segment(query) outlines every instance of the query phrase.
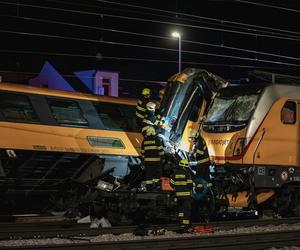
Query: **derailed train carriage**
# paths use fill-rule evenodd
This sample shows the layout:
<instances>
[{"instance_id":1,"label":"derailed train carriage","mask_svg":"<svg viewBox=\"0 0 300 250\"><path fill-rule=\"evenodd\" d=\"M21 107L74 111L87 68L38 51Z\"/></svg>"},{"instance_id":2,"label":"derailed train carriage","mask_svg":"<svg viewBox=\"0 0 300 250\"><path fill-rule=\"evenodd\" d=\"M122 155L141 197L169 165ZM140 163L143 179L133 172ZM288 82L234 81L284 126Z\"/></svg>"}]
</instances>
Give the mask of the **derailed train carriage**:
<instances>
[{"instance_id":1,"label":"derailed train carriage","mask_svg":"<svg viewBox=\"0 0 300 250\"><path fill-rule=\"evenodd\" d=\"M112 169L116 171L114 176L125 176L129 170L128 165L135 164L138 159L140 145L142 138L136 126L134 118L136 101L119 98L107 97L37 88L16 84L0 83L0 182L1 212L6 213L15 213L19 211L38 211L38 209L46 209L49 204L49 198L65 187L64 193L72 192L74 183L83 184L96 180L106 171Z\"/></svg>"},{"instance_id":2,"label":"derailed train carriage","mask_svg":"<svg viewBox=\"0 0 300 250\"><path fill-rule=\"evenodd\" d=\"M127 223L133 220L157 219L176 220L176 206L172 192L166 191L159 193L142 193L131 190L138 190L143 179L139 153L142 136L137 130L134 115L136 101L125 100L121 98L100 97L91 95L36 88L26 86L1 83L0 88L0 112L1 160L0 170L1 205L2 213L12 213L34 211L47 211L52 210L69 211L71 216L89 214L99 214L107 217L116 224ZM164 100L163 111L167 119L171 116L174 123L169 122L170 129L166 131L166 139L173 149L177 147L173 137L177 139L182 136L176 136L178 129L182 132L185 125L181 114L184 110L184 118L196 115L195 106L211 101L212 93L226 82L203 70L189 69L187 74L178 74L170 79ZM171 153L166 163L167 173L178 160ZM179 98L181 105L170 109L174 98ZM187 104L188 109L180 110ZM191 96L196 103L190 101Z\"/></svg>"}]
</instances>

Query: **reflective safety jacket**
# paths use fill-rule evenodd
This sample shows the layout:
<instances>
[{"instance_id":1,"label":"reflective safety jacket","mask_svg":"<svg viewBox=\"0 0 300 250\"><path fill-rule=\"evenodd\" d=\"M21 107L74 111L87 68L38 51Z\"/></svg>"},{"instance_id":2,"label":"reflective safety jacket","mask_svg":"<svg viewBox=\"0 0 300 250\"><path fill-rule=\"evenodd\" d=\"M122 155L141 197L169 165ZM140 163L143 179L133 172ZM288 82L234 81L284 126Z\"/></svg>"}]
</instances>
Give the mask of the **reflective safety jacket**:
<instances>
[{"instance_id":1,"label":"reflective safety jacket","mask_svg":"<svg viewBox=\"0 0 300 250\"><path fill-rule=\"evenodd\" d=\"M146 110L146 105L149 101L149 99L148 99L143 96L138 101L136 107L136 114L135 112L136 119L139 125L141 126L143 120L145 116L147 109Z\"/></svg>"},{"instance_id":2,"label":"reflective safety jacket","mask_svg":"<svg viewBox=\"0 0 300 250\"><path fill-rule=\"evenodd\" d=\"M142 122L142 133L145 137L146 133L146 132L149 127L149 126L153 126L156 129L160 126L162 125L161 116L159 115L154 115L156 114L148 111L147 111L144 118Z\"/></svg>"},{"instance_id":3,"label":"reflective safety jacket","mask_svg":"<svg viewBox=\"0 0 300 250\"><path fill-rule=\"evenodd\" d=\"M162 158L164 155L163 145L161 139L156 135L152 135L150 136L146 136L143 142L142 143L141 149L144 162L145 167L146 166L157 165L161 163Z\"/></svg>"},{"instance_id":4,"label":"reflective safety jacket","mask_svg":"<svg viewBox=\"0 0 300 250\"><path fill-rule=\"evenodd\" d=\"M208 151L207 146L205 140L204 141L201 137L199 138L198 138L193 151L193 155L195 159L196 160L198 165L205 164L205 165L210 163L210 160Z\"/></svg>"},{"instance_id":5,"label":"reflective safety jacket","mask_svg":"<svg viewBox=\"0 0 300 250\"><path fill-rule=\"evenodd\" d=\"M190 168L179 167L175 169L174 170L174 171L170 178L170 185L174 190L176 194L177 197L187 197L191 195L191 191L193 187L193 182L191 177L191 173L189 169Z\"/></svg>"}]
</instances>

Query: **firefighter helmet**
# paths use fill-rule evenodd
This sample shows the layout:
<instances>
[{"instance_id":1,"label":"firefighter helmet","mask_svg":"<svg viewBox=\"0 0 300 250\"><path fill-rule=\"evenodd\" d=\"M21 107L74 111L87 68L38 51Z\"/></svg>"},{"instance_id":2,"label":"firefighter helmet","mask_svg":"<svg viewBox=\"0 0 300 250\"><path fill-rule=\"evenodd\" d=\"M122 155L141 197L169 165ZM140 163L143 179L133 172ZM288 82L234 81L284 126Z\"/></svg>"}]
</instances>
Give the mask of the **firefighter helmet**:
<instances>
[{"instance_id":1,"label":"firefighter helmet","mask_svg":"<svg viewBox=\"0 0 300 250\"><path fill-rule=\"evenodd\" d=\"M146 96L144 95L150 95L151 93L150 89L148 88L144 88L142 91L142 95Z\"/></svg>"},{"instance_id":2,"label":"firefighter helmet","mask_svg":"<svg viewBox=\"0 0 300 250\"><path fill-rule=\"evenodd\" d=\"M180 159L179 166L184 167L189 167L189 163L187 159L182 159L181 161Z\"/></svg>"},{"instance_id":3,"label":"firefighter helmet","mask_svg":"<svg viewBox=\"0 0 300 250\"><path fill-rule=\"evenodd\" d=\"M149 136L157 134L156 133L155 128L153 126L149 126L146 131L146 135Z\"/></svg>"},{"instance_id":4,"label":"firefighter helmet","mask_svg":"<svg viewBox=\"0 0 300 250\"><path fill-rule=\"evenodd\" d=\"M148 102L146 105L146 109L149 111L155 111L156 104L153 102Z\"/></svg>"},{"instance_id":5,"label":"firefighter helmet","mask_svg":"<svg viewBox=\"0 0 300 250\"><path fill-rule=\"evenodd\" d=\"M159 92L159 96L162 97L163 97L164 93L165 93L165 89L161 89Z\"/></svg>"}]
</instances>

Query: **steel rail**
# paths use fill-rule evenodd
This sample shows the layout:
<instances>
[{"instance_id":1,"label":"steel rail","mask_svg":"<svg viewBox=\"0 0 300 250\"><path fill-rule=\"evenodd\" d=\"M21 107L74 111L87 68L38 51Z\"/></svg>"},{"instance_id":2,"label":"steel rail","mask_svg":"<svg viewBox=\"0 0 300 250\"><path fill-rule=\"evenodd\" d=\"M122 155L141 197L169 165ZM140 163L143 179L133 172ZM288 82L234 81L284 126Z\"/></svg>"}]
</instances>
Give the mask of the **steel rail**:
<instances>
[{"instance_id":1,"label":"steel rail","mask_svg":"<svg viewBox=\"0 0 300 250\"><path fill-rule=\"evenodd\" d=\"M114 234L116 235L126 233L133 233L137 229L137 225L133 226L117 226L105 228L89 228L90 224L82 224L67 222L69 223L55 223L53 222L48 224L44 222L40 224L36 223L18 224L4 223L0 224L0 240L15 239L50 238L56 237L61 238L75 237L92 236L96 236L106 234ZM291 224L300 223L300 217L295 218L273 219L249 220L222 221L205 223L194 223L193 226L197 226L210 225L219 230L228 230L242 227L261 226L272 225ZM166 224L164 225L147 225L146 228L150 230L156 226L171 231L178 230L178 225L174 224Z\"/></svg>"},{"instance_id":2,"label":"steel rail","mask_svg":"<svg viewBox=\"0 0 300 250\"><path fill-rule=\"evenodd\" d=\"M197 236L172 238L144 239L142 236L141 240L118 241L104 242L96 242L74 243L51 245L22 246L2 248L0 249L8 249L12 250L17 249L45 249L62 250L66 249L83 250L87 249L92 250L100 249L111 250L118 250L120 249L125 250L144 249L146 248L150 250L168 250L183 249L187 250L198 249L215 249L219 250L228 249L232 250L249 249L265 249L271 247L300 246L300 230L282 231L257 233L249 233L225 235Z\"/></svg>"}]
</instances>

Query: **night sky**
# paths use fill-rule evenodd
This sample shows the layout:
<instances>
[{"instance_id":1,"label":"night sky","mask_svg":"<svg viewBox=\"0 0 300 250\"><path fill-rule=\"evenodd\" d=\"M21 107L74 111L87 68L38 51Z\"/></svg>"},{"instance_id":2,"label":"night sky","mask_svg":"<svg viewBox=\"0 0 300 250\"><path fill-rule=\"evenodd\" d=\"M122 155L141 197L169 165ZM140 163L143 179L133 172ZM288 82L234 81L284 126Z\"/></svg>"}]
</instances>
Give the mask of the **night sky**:
<instances>
[{"instance_id":1,"label":"night sky","mask_svg":"<svg viewBox=\"0 0 300 250\"><path fill-rule=\"evenodd\" d=\"M178 40L171 37L171 33L176 30L182 34L182 68L193 67L206 69L227 79L239 79L247 76L249 70L261 70L300 76L300 21L300 0L291 1L223 0L163 0L159 1L139 0L4 0L0 0L0 26L1 44L0 53L1 57L0 72L4 81L25 83L39 72L46 59L64 75L69 75L76 71L98 69L119 72L121 88L135 89L142 84L156 82L164 82L178 70Z\"/></svg>"}]
</instances>

